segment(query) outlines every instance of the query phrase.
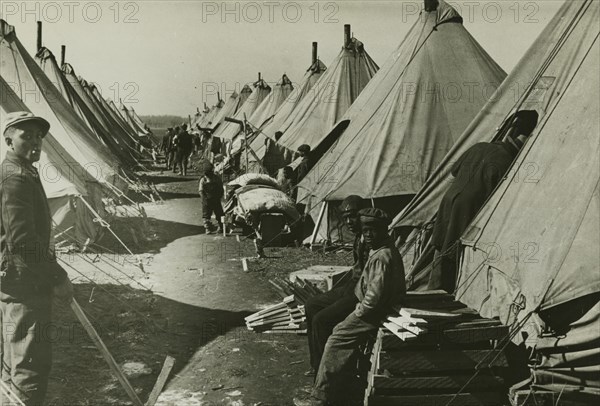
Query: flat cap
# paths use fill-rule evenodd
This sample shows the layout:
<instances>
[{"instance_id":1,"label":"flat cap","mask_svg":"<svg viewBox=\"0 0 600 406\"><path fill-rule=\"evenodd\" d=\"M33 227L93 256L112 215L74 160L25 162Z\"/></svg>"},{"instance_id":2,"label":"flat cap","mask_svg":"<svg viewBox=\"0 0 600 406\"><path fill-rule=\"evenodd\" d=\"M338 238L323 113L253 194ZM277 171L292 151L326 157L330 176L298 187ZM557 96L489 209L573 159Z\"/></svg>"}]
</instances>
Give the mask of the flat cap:
<instances>
[{"instance_id":1,"label":"flat cap","mask_svg":"<svg viewBox=\"0 0 600 406\"><path fill-rule=\"evenodd\" d=\"M340 211L343 213L347 213L353 211L358 211L366 207L366 204L362 197L355 195L350 195L343 200L340 206Z\"/></svg>"},{"instance_id":2,"label":"flat cap","mask_svg":"<svg viewBox=\"0 0 600 406\"><path fill-rule=\"evenodd\" d=\"M49 122L42 118L34 115L33 113L25 111L19 111L6 114L4 118L3 129L3 134L5 134L6 130L10 127L17 125L17 124L30 121L38 123L40 125L45 136L49 130L50 126Z\"/></svg>"},{"instance_id":3,"label":"flat cap","mask_svg":"<svg viewBox=\"0 0 600 406\"><path fill-rule=\"evenodd\" d=\"M384 211L378 208L367 208L359 210L358 215L359 213L361 223L365 224L372 223L386 225L386 226L390 224L390 218L388 214Z\"/></svg>"}]
</instances>

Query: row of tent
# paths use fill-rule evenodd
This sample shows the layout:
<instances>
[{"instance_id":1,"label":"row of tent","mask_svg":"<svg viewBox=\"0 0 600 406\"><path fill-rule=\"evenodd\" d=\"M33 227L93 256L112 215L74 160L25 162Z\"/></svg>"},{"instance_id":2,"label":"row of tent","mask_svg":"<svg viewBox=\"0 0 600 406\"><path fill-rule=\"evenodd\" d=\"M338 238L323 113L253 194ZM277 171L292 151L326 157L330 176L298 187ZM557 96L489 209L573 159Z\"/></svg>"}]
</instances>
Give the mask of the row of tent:
<instances>
[{"instance_id":1,"label":"row of tent","mask_svg":"<svg viewBox=\"0 0 600 406\"><path fill-rule=\"evenodd\" d=\"M54 233L80 245L86 245L97 240L106 228L109 215L107 205L119 203L128 200L125 194L128 188L140 188L134 170L144 169L144 161L151 159L148 148L153 148L146 127L134 110L123 105L119 108L110 100L105 100L95 85L77 76L72 66L68 64L59 67L53 54L46 48L40 47L34 59L27 51L19 40L13 26L0 19L0 61L2 68L0 74L1 98L0 121L4 122L4 114L16 111L29 111L46 119L51 124L38 166L40 176L48 197L54 225ZM3 142L0 147L0 158L6 154L7 146Z\"/></svg>"},{"instance_id":2,"label":"row of tent","mask_svg":"<svg viewBox=\"0 0 600 406\"><path fill-rule=\"evenodd\" d=\"M255 133L245 146L238 128L214 133L232 141L231 154L246 148L250 152L246 170L263 172L289 165L299 144L309 144L313 149L314 167L299 185L298 196L317 225L311 241L345 239L335 208L346 195L358 194L395 215L391 228L399 234L411 289L423 289L431 267L432 251L428 239L438 206L452 179L449 168L474 143L498 140L505 120L517 110L534 109L540 114L538 125L506 176L461 238L462 257L456 297L486 317L497 317L511 328L511 340L536 347L538 357L525 387L561 392L562 399L597 400L600 395L600 335L597 327L600 320L600 206L599 193L600 115L599 96L599 0L567 0L508 76L466 30L457 11L442 0L428 2L410 31L380 69L367 54L363 45L353 37L327 69L313 62L300 86L289 92L288 96L265 122L255 119L249 109L244 111ZM275 143L275 131L284 133Z\"/></svg>"}]
</instances>

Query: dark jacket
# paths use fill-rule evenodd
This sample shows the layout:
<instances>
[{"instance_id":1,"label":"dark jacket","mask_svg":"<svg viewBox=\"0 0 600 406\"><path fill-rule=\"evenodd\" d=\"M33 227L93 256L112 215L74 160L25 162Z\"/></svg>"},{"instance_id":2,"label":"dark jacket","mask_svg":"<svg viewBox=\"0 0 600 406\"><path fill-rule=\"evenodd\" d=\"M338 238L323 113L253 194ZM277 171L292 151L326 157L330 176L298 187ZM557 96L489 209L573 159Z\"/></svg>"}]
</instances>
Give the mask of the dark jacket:
<instances>
[{"instance_id":1,"label":"dark jacket","mask_svg":"<svg viewBox=\"0 0 600 406\"><path fill-rule=\"evenodd\" d=\"M514 146L501 142L482 142L474 145L465 152L452 167L451 172L454 177L453 183L445 194L440 204L433 232L432 243L439 250L444 252L456 241L457 241L503 177L512 163L518 152Z\"/></svg>"},{"instance_id":2,"label":"dark jacket","mask_svg":"<svg viewBox=\"0 0 600 406\"><path fill-rule=\"evenodd\" d=\"M214 173L209 175L205 175L200 178L199 185L199 193L202 198L210 200L219 200L223 197L224 193L223 188L223 184L220 177Z\"/></svg>"},{"instance_id":3,"label":"dark jacket","mask_svg":"<svg viewBox=\"0 0 600 406\"><path fill-rule=\"evenodd\" d=\"M25 295L51 291L52 287L60 283L66 276L66 272L57 263L50 246L51 232L51 215L46 196L36 169L28 163L9 151L0 166L0 244L1 266L0 293L2 291L2 301L8 296L16 299Z\"/></svg>"},{"instance_id":4,"label":"dark jacket","mask_svg":"<svg viewBox=\"0 0 600 406\"><path fill-rule=\"evenodd\" d=\"M178 136L177 149L182 152L186 153L190 153L193 149L193 138L191 134L186 131L182 131Z\"/></svg>"},{"instance_id":5,"label":"dark jacket","mask_svg":"<svg viewBox=\"0 0 600 406\"><path fill-rule=\"evenodd\" d=\"M405 276L403 264L401 256L390 237L384 245L376 250L372 250L363 270L361 277L356 286L355 293L359 301L354 312L356 316L362 319L372 321L376 321L384 318L391 309L393 305L400 303L406 291L405 282Z\"/></svg>"}]
</instances>

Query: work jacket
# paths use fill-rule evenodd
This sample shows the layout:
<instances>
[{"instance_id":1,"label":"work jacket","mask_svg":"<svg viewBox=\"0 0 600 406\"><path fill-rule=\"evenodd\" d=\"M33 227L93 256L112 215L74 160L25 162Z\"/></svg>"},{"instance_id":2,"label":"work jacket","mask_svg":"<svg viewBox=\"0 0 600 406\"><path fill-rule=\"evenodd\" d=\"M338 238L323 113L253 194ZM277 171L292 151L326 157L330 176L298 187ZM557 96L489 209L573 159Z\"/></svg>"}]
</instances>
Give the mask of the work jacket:
<instances>
[{"instance_id":1,"label":"work jacket","mask_svg":"<svg viewBox=\"0 0 600 406\"><path fill-rule=\"evenodd\" d=\"M58 265L50 246L51 236L51 216L46 196L38 172L31 164L17 156L12 151L8 151L4 160L0 165L0 291L2 300L16 299L25 295L37 294L51 291L52 287L60 283L66 276L66 272Z\"/></svg>"},{"instance_id":2,"label":"work jacket","mask_svg":"<svg viewBox=\"0 0 600 406\"><path fill-rule=\"evenodd\" d=\"M401 256L390 237L388 240L379 248L371 251L360 278L355 289L355 294L359 301L354 311L357 317L371 321L376 321L385 317L394 305L400 303L406 291L404 270Z\"/></svg>"}]
</instances>

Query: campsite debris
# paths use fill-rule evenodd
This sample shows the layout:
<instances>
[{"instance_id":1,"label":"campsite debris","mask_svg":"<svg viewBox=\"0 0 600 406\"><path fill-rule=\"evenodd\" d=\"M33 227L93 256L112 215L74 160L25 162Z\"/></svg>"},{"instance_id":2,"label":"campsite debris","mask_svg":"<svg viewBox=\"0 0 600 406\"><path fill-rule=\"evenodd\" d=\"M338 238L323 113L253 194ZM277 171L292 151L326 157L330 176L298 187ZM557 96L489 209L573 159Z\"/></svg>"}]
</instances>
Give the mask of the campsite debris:
<instances>
[{"instance_id":1,"label":"campsite debris","mask_svg":"<svg viewBox=\"0 0 600 406\"><path fill-rule=\"evenodd\" d=\"M145 406L154 406L160 394L166 383L170 373L175 363L175 359L171 356L167 356L164 363L160 373Z\"/></svg>"},{"instance_id":2,"label":"campsite debris","mask_svg":"<svg viewBox=\"0 0 600 406\"><path fill-rule=\"evenodd\" d=\"M146 365L140 362L126 362L121 367L124 374L129 378L137 378L141 376L148 375L152 374L152 369Z\"/></svg>"},{"instance_id":3,"label":"campsite debris","mask_svg":"<svg viewBox=\"0 0 600 406\"><path fill-rule=\"evenodd\" d=\"M280 295L284 301L268 307L245 318L248 329L256 332L267 333L292 333L301 334L306 332L305 320L306 321L304 305L309 298L322 292L310 283L297 278L295 283L279 278L274 278L269 281Z\"/></svg>"},{"instance_id":4,"label":"campsite debris","mask_svg":"<svg viewBox=\"0 0 600 406\"><path fill-rule=\"evenodd\" d=\"M501 376L508 364L502 348L508 335L508 327L501 325L499 320L482 318L475 311L456 301L452 295L440 290L421 292L409 292L405 301L387 320L379 331L371 355L371 369L368 373L367 404L371 406L377 405L434 403L439 404L453 403L457 405L470 404L503 405L506 389Z\"/></svg>"},{"instance_id":5,"label":"campsite debris","mask_svg":"<svg viewBox=\"0 0 600 406\"><path fill-rule=\"evenodd\" d=\"M211 390L216 391L216 390L220 390L224 388L224 385L222 384L220 384L216 386L211 388Z\"/></svg>"},{"instance_id":6,"label":"campsite debris","mask_svg":"<svg viewBox=\"0 0 600 406\"><path fill-rule=\"evenodd\" d=\"M241 396L242 394L242 392L238 390L234 390L236 391L228 392L225 394L228 396L233 396L231 397Z\"/></svg>"}]
</instances>

